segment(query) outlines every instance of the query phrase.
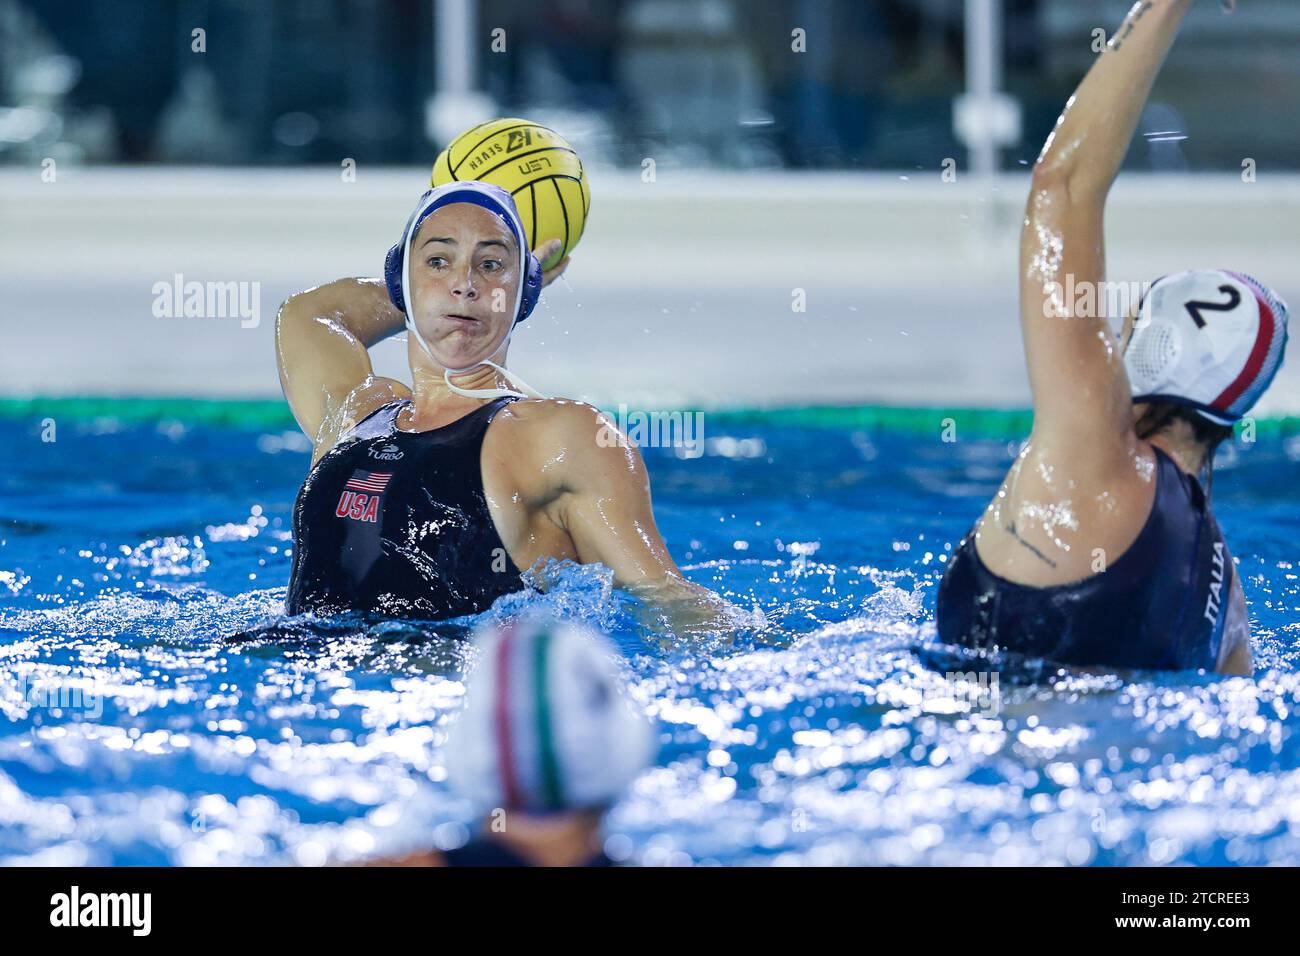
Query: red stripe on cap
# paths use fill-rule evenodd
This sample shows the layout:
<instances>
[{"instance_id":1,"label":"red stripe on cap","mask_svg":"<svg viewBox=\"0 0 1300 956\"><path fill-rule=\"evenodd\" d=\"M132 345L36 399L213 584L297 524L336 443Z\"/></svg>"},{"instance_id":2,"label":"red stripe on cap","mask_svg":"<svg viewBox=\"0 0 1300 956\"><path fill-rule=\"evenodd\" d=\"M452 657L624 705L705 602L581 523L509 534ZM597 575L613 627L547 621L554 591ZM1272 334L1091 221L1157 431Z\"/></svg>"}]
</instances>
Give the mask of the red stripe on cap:
<instances>
[{"instance_id":1,"label":"red stripe on cap","mask_svg":"<svg viewBox=\"0 0 1300 956\"><path fill-rule=\"evenodd\" d=\"M1237 377L1211 404L1215 408L1226 413L1230 407L1255 380L1259 374L1275 333L1276 320L1270 305L1252 289L1260 310L1260 322L1256 339L1246 365Z\"/></svg>"},{"instance_id":2,"label":"red stripe on cap","mask_svg":"<svg viewBox=\"0 0 1300 956\"><path fill-rule=\"evenodd\" d=\"M522 806L513 753L509 707L510 690L509 673L511 639L513 628L508 628L498 646L496 662L496 698L494 708L497 730L498 756L503 786L508 807Z\"/></svg>"}]
</instances>

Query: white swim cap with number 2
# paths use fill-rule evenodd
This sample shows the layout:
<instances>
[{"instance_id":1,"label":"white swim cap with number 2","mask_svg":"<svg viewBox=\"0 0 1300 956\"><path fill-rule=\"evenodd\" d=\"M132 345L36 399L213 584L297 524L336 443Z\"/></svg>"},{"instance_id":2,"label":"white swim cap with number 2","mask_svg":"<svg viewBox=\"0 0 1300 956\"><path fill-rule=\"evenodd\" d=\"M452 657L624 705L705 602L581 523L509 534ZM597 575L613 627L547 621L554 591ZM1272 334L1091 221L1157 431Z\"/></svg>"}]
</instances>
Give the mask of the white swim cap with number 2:
<instances>
[{"instance_id":1,"label":"white swim cap with number 2","mask_svg":"<svg viewBox=\"0 0 1300 956\"><path fill-rule=\"evenodd\" d=\"M1223 425L1239 421L1267 389L1282 363L1287 338L1288 310L1284 301L1265 286L1245 274L1223 270L1197 270L1170 275L1157 280L1144 297L1124 356L1134 402L1166 399L1194 407L1205 418Z\"/></svg>"}]
</instances>

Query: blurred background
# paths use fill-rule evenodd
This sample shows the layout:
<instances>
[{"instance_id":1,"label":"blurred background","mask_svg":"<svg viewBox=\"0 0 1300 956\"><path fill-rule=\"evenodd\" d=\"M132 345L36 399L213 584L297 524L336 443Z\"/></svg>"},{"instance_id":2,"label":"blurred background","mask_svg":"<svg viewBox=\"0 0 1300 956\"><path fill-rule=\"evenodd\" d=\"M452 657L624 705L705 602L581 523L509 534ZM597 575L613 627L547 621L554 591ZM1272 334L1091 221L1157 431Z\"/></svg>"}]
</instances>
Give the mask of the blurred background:
<instances>
[{"instance_id":1,"label":"blurred background","mask_svg":"<svg viewBox=\"0 0 1300 956\"><path fill-rule=\"evenodd\" d=\"M497 113L549 117L597 164L635 165L652 152L661 164L735 168L888 169L932 165L935 155L963 157L968 146L954 131L953 101L967 89L966 6L960 0L701 0L176 0L0 0L0 157L9 164L39 161L272 165L337 162L342 155L381 164L427 163L433 146L427 112L451 49L485 41L464 63L467 88L490 97ZM1300 11L1293 0L1249 0L1237 17L1193 16L1161 83L1178 101L1152 104L1144 132L1198 130L1194 139L1154 141L1132 157L1135 168L1237 170L1244 138L1260 162L1274 168L1300 168L1300 140L1293 125L1300 94ZM1005 0L985 6L999 17L987 35L1000 35L1002 84L1023 112L1023 133L1001 159L1005 167L1033 156L1092 57L1092 30L1112 30L1131 3L1102 0ZM805 30L804 54L791 56L796 27ZM206 51L193 51L194 27L206 30Z\"/></svg>"},{"instance_id":2,"label":"blurred background","mask_svg":"<svg viewBox=\"0 0 1300 956\"><path fill-rule=\"evenodd\" d=\"M14 344L0 360L0 389L9 394L277 394L269 328L285 294L346 274L375 274L440 147L461 129L495 115L521 115L556 128L577 147L592 173L593 216L566 285L554 287L530 334L517 338L520 368L551 390L601 400L734 405L869 402L1018 405L1027 401L1015 315L1015 236L1028 168L1069 95L1130 5L1123 0L105 0L0 0L0 315ZM1252 271L1296 302L1300 156L1300 13L1294 0L1247 0L1233 17L1206 0L1194 7L1148 107L1110 211L1112 279L1138 282L1175 269L1218 265ZM262 317L257 327L152 317L150 287L179 273L191 279L259 283ZM400 342L380 349L380 369L398 375L404 363ZM807 312L791 312L794 290L805 290ZM76 331L52 343L52 326Z\"/></svg>"}]
</instances>

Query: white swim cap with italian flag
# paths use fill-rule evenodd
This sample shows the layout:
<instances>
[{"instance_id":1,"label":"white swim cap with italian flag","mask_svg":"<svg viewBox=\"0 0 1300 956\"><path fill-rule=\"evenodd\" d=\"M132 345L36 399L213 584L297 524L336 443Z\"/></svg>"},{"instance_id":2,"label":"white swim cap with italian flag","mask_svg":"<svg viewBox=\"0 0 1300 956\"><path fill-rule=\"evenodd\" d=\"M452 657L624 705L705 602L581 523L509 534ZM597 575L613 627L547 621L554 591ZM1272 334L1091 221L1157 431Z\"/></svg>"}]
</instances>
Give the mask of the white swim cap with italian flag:
<instances>
[{"instance_id":1,"label":"white swim cap with italian flag","mask_svg":"<svg viewBox=\"0 0 1300 956\"><path fill-rule=\"evenodd\" d=\"M652 725L630 700L615 662L618 652L608 639L587 627L539 618L527 618L500 629L487 627L475 636L480 658L466 685L466 707L448 735L445 758L449 787L470 800L481 815L500 808L543 814L606 806L616 801L654 758L658 746Z\"/></svg>"},{"instance_id":2,"label":"white swim cap with italian flag","mask_svg":"<svg viewBox=\"0 0 1300 956\"><path fill-rule=\"evenodd\" d=\"M1275 293L1248 275L1225 270L1196 270L1157 279L1143 299L1124 357L1134 402L1166 400L1191 406L1207 419L1225 425L1239 421L1264 393L1282 364L1288 333L1288 308Z\"/></svg>"}]
</instances>

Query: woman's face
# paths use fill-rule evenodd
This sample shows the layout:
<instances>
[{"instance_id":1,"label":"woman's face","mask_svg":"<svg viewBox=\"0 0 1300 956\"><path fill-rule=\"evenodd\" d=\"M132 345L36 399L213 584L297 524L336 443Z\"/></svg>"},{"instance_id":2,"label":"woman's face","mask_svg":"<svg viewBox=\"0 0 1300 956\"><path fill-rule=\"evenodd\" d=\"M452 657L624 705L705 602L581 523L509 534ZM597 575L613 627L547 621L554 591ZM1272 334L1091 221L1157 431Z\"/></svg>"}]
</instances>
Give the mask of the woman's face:
<instances>
[{"instance_id":1,"label":"woman's face","mask_svg":"<svg viewBox=\"0 0 1300 956\"><path fill-rule=\"evenodd\" d=\"M466 368L493 356L505 339L514 320L514 309L519 286L519 250L511 231L501 219L484 208L466 203L455 203L438 209L422 222L409 249L409 291L412 302L412 317L435 359L445 368Z\"/></svg>"}]
</instances>

